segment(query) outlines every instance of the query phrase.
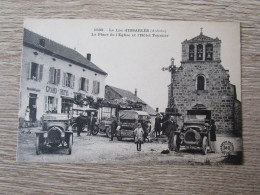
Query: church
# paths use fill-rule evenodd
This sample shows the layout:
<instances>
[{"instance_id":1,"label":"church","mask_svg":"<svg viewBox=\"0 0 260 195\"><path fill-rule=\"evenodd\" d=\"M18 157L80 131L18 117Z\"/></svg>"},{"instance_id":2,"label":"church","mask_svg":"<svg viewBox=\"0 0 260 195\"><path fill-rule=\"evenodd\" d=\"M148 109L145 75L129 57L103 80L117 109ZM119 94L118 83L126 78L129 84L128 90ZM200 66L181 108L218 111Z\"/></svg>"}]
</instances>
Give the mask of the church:
<instances>
[{"instance_id":1,"label":"church","mask_svg":"<svg viewBox=\"0 0 260 195\"><path fill-rule=\"evenodd\" d=\"M225 69L221 63L221 41L217 38L211 38L204 35L202 31L199 35L189 40L182 41L182 59L181 64L178 68L174 64L174 58L169 69L171 73L171 83L168 87L168 109L174 109L184 117L189 113L196 113L202 115L207 115L208 119L213 119L216 121L217 133L241 135L242 122L241 121L241 102L237 100L236 91L236 87L230 83L229 76L229 71Z\"/></svg>"}]
</instances>

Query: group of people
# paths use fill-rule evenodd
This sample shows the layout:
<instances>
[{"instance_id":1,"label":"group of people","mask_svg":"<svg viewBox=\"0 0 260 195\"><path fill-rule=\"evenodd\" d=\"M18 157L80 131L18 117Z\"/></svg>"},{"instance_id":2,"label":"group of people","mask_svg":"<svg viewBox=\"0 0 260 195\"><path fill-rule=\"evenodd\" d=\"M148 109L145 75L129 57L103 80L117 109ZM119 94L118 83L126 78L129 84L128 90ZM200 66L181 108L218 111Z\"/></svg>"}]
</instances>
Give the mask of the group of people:
<instances>
[{"instance_id":1,"label":"group of people","mask_svg":"<svg viewBox=\"0 0 260 195\"><path fill-rule=\"evenodd\" d=\"M86 116L83 115L83 113L79 113L81 114L77 117L75 122L77 123L77 136L80 136L81 133L86 126L87 126L88 130L87 136L88 135L92 135L92 131L94 130L96 122L97 122L96 118L94 116L94 112L91 112L91 113L90 117Z\"/></svg>"}]
</instances>

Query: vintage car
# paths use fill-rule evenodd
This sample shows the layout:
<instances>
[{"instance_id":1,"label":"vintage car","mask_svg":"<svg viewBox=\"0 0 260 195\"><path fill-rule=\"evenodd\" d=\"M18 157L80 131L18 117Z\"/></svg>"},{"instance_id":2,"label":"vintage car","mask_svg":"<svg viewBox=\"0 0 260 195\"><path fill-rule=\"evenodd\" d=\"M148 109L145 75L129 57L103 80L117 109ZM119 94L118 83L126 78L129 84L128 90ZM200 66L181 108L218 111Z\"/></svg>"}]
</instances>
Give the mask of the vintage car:
<instances>
[{"instance_id":1,"label":"vintage car","mask_svg":"<svg viewBox=\"0 0 260 195\"><path fill-rule=\"evenodd\" d=\"M83 115L86 119L87 122L89 115L90 117L91 112L94 112L95 114L95 118L97 114L97 110L95 109L89 108L85 109L81 108L75 108L73 109L72 110L72 117L71 121L72 131L75 132L77 131L77 128L78 126L76 122L76 118L82 114L83 114ZM83 131L87 131L88 128L86 123L83 128ZM96 130L95 132L92 132L92 133L96 135L97 133L95 134Z\"/></svg>"},{"instance_id":2,"label":"vintage car","mask_svg":"<svg viewBox=\"0 0 260 195\"><path fill-rule=\"evenodd\" d=\"M43 151L49 148L54 147L56 148L60 146L65 147L67 148L69 156L71 154L72 150L73 138L73 134L69 119L68 114L44 114L42 117L42 126L40 131L36 132L36 154L38 155Z\"/></svg>"},{"instance_id":3,"label":"vintage car","mask_svg":"<svg viewBox=\"0 0 260 195\"><path fill-rule=\"evenodd\" d=\"M96 127L93 131L93 135L97 135L99 133L105 133L106 135L106 137L110 137L111 135L111 128L112 120L114 119L110 118L105 119L107 120L101 120L97 125L97 129Z\"/></svg>"},{"instance_id":4,"label":"vintage car","mask_svg":"<svg viewBox=\"0 0 260 195\"><path fill-rule=\"evenodd\" d=\"M209 122L205 115L187 115L184 119L183 127L182 127L180 131L175 132L174 138L173 141L174 149L177 153L178 152L180 148L180 146L184 146L189 149L201 149L203 153L203 154L207 154L207 152L209 144Z\"/></svg>"},{"instance_id":5,"label":"vintage car","mask_svg":"<svg viewBox=\"0 0 260 195\"><path fill-rule=\"evenodd\" d=\"M116 135L118 140L122 140L122 138L134 138L134 130L137 126L137 125L139 121L142 125L143 124L146 122L148 122L150 117L148 113L143 111L129 110L124 110L120 112L119 117L119 123L120 127L117 131Z\"/></svg>"}]
</instances>

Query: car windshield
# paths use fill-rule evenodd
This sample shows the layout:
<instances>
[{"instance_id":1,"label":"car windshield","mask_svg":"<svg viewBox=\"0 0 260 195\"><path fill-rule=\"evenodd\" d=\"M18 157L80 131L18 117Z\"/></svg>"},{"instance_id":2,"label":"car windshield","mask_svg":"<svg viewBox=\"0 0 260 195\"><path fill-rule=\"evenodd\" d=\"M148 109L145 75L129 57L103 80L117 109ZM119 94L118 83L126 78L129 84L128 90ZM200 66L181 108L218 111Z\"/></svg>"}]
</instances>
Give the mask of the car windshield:
<instances>
[{"instance_id":1,"label":"car windshield","mask_svg":"<svg viewBox=\"0 0 260 195\"><path fill-rule=\"evenodd\" d=\"M137 120L138 118L138 114L136 112L132 111L122 111L120 114L120 120L124 119L128 119Z\"/></svg>"},{"instance_id":2,"label":"car windshield","mask_svg":"<svg viewBox=\"0 0 260 195\"><path fill-rule=\"evenodd\" d=\"M185 115L184 121L194 121L192 120L197 121L205 121L206 117L206 115L187 115L186 117Z\"/></svg>"}]
</instances>

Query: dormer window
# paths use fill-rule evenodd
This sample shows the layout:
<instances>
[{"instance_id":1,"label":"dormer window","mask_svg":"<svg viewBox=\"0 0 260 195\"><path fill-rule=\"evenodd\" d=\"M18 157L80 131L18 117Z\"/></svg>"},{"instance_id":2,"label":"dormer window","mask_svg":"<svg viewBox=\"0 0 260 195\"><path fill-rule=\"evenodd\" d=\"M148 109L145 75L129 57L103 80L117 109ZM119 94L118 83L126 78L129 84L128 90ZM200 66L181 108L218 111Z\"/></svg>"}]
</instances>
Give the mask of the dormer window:
<instances>
[{"instance_id":1,"label":"dormer window","mask_svg":"<svg viewBox=\"0 0 260 195\"><path fill-rule=\"evenodd\" d=\"M206 59L207 60L212 60L213 58L213 45L211 44L207 44L206 47L206 57L205 55Z\"/></svg>"},{"instance_id":2,"label":"dormer window","mask_svg":"<svg viewBox=\"0 0 260 195\"><path fill-rule=\"evenodd\" d=\"M189 48L189 60L194 61L194 45L190 45Z\"/></svg>"},{"instance_id":3,"label":"dormer window","mask_svg":"<svg viewBox=\"0 0 260 195\"><path fill-rule=\"evenodd\" d=\"M203 45L199 44L198 46L197 44L197 60L203 60Z\"/></svg>"},{"instance_id":4,"label":"dormer window","mask_svg":"<svg viewBox=\"0 0 260 195\"><path fill-rule=\"evenodd\" d=\"M45 39L40 39L39 44L43 47L45 47Z\"/></svg>"}]
</instances>

